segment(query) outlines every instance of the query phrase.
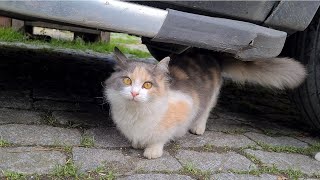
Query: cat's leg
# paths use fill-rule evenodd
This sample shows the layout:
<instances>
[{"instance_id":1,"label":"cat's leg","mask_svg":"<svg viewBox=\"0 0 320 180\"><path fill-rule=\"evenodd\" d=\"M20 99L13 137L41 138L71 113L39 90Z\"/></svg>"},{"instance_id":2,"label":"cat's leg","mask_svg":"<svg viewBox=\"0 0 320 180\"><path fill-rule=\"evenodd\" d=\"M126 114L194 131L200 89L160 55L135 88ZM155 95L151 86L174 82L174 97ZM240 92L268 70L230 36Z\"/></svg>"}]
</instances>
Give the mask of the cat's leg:
<instances>
[{"instance_id":1,"label":"cat's leg","mask_svg":"<svg viewBox=\"0 0 320 180\"><path fill-rule=\"evenodd\" d=\"M144 154L143 154L146 158L151 159L158 158L162 156L163 152L164 143L160 142L161 143L150 144L152 145L147 145L146 149L144 150Z\"/></svg>"},{"instance_id":2,"label":"cat's leg","mask_svg":"<svg viewBox=\"0 0 320 180\"><path fill-rule=\"evenodd\" d=\"M136 141L137 142L133 141L135 142L132 142L132 147L135 149L143 149L144 148L140 143Z\"/></svg>"},{"instance_id":3,"label":"cat's leg","mask_svg":"<svg viewBox=\"0 0 320 180\"><path fill-rule=\"evenodd\" d=\"M201 110L196 118L193 122L190 129L190 132L197 135L201 135L205 132L206 126L207 121L210 114L211 109L216 106L219 93L220 92L221 84L219 83L214 89L211 97L208 103L207 103L206 107L201 107L200 106Z\"/></svg>"}]
</instances>

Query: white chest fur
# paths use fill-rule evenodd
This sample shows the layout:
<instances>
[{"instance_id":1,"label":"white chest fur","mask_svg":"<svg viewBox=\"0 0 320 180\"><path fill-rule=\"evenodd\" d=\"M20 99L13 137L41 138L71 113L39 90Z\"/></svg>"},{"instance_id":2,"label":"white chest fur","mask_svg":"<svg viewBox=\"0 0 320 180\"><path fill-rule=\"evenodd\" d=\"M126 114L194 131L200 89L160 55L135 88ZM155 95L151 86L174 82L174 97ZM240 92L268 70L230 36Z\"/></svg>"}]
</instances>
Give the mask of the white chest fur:
<instances>
[{"instance_id":1,"label":"white chest fur","mask_svg":"<svg viewBox=\"0 0 320 180\"><path fill-rule=\"evenodd\" d=\"M156 101L143 103L133 102L135 101L130 102L116 94L113 90L108 90L111 92L107 92L107 96L111 106L112 117L115 123L119 129L131 142L140 144L142 146L156 140L166 141L173 137L175 133L182 134L177 132L166 133L166 135L162 134L157 134L157 127L159 123L163 118L168 108L168 100L175 101L187 101L191 109L192 105L192 99L191 97L176 91L170 92L168 97L163 98ZM180 131L185 132L187 128L187 124ZM190 120L193 118L189 116ZM177 129L172 131L177 131Z\"/></svg>"}]
</instances>

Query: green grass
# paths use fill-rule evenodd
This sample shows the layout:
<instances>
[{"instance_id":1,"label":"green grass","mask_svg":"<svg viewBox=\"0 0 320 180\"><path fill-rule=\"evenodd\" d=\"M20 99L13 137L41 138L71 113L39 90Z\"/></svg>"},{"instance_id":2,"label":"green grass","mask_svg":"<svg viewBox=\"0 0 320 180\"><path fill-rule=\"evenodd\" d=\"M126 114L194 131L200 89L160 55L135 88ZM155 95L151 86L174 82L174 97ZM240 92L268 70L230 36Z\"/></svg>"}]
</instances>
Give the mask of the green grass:
<instances>
[{"instance_id":1,"label":"green grass","mask_svg":"<svg viewBox=\"0 0 320 180\"><path fill-rule=\"evenodd\" d=\"M130 54L136 57L141 58L151 57L150 53L140 50L132 49L125 47L125 44L135 44L139 43L139 38L127 35L121 35L121 36L117 34L111 37L111 41L108 43L103 42L99 42L87 43L79 38L73 41L71 41L52 39L49 43L41 40L33 40L24 35L9 28L0 28L0 41L9 42L22 42L27 44L38 45L48 45L53 48L55 47L60 48L64 48L82 50L91 50L97 52L104 53L108 53L113 52L115 46L117 46L123 53Z\"/></svg>"},{"instance_id":2,"label":"green grass","mask_svg":"<svg viewBox=\"0 0 320 180\"><path fill-rule=\"evenodd\" d=\"M4 175L5 179L10 180L20 180L25 179L25 175L24 175L21 173L10 171L2 171L3 175Z\"/></svg>"},{"instance_id":3,"label":"green grass","mask_svg":"<svg viewBox=\"0 0 320 180\"><path fill-rule=\"evenodd\" d=\"M206 180L209 179L211 173L208 171L204 171L197 168L191 163L187 163L183 168L182 173L185 173L192 176L196 177L196 179L202 179Z\"/></svg>"},{"instance_id":4,"label":"green grass","mask_svg":"<svg viewBox=\"0 0 320 180\"><path fill-rule=\"evenodd\" d=\"M72 153L72 148L74 147L70 146L64 146L63 149L64 152L68 153Z\"/></svg>"},{"instance_id":5,"label":"green grass","mask_svg":"<svg viewBox=\"0 0 320 180\"><path fill-rule=\"evenodd\" d=\"M257 142L258 145L262 147L262 149L267 151L274 152L278 152L293 153L297 153L305 155L312 156L314 152L319 152L320 150L320 143L314 144L308 147L304 148L295 147L289 146L274 146L266 144L262 142Z\"/></svg>"},{"instance_id":6,"label":"green grass","mask_svg":"<svg viewBox=\"0 0 320 180\"><path fill-rule=\"evenodd\" d=\"M203 147L204 150L207 151L212 151L213 149L213 145L209 144L205 144Z\"/></svg>"},{"instance_id":7,"label":"green grass","mask_svg":"<svg viewBox=\"0 0 320 180\"><path fill-rule=\"evenodd\" d=\"M95 146L94 145L94 138L88 135L83 135L80 143L81 145L82 146L87 148Z\"/></svg>"},{"instance_id":8,"label":"green grass","mask_svg":"<svg viewBox=\"0 0 320 180\"><path fill-rule=\"evenodd\" d=\"M81 178L81 174L79 172L78 167L76 167L71 159L68 159L65 165L57 165L54 170L53 173L54 176L61 178L73 177L74 178L79 179L80 176Z\"/></svg>"},{"instance_id":9,"label":"green grass","mask_svg":"<svg viewBox=\"0 0 320 180\"><path fill-rule=\"evenodd\" d=\"M8 141L1 138L0 139L0 147L5 147L10 146L10 143Z\"/></svg>"},{"instance_id":10,"label":"green grass","mask_svg":"<svg viewBox=\"0 0 320 180\"><path fill-rule=\"evenodd\" d=\"M52 126L57 124L58 123L56 118L54 116L47 114L43 116L42 119L43 123L47 125L51 125Z\"/></svg>"},{"instance_id":11,"label":"green grass","mask_svg":"<svg viewBox=\"0 0 320 180\"><path fill-rule=\"evenodd\" d=\"M256 169L248 171L234 171L236 170L231 171L232 173L239 174L248 174L258 176L262 174L269 174L280 175L284 175L290 179L295 180L296 180L303 177L304 176L302 172L299 170L290 169L284 170L280 170L275 166L273 165L272 167L264 166L258 169Z\"/></svg>"},{"instance_id":12,"label":"green grass","mask_svg":"<svg viewBox=\"0 0 320 180\"><path fill-rule=\"evenodd\" d=\"M116 179L116 178L115 174L113 170L106 170L106 168L101 166L99 167L94 170L89 172L88 175L87 179L90 179L93 175L93 177L97 177L101 180L112 180ZM96 178L91 178L94 179L98 179Z\"/></svg>"}]
</instances>

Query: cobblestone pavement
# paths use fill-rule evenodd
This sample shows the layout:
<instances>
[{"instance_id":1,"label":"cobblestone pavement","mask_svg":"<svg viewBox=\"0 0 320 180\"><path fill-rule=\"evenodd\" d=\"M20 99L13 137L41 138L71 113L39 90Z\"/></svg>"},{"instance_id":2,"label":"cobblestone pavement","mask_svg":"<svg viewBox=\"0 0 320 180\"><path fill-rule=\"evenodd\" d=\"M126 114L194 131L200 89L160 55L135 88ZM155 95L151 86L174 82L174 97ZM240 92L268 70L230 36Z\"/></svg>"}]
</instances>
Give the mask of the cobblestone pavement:
<instances>
[{"instance_id":1,"label":"cobblestone pavement","mask_svg":"<svg viewBox=\"0 0 320 180\"><path fill-rule=\"evenodd\" d=\"M259 179L263 180L306 179L315 179L320 178L320 162L314 159L314 152L320 151L319 139L305 125L300 123L296 110L290 103L285 92L275 92L250 86L237 87L227 82L223 89L218 107L212 111L205 134L200 136L190 134L166 145L163 157L157 159L149 160L142 157L142 151L132 149L129 144L115 128L109 116L108 107L101 97L101 83L110 73L110 62L89 58L45 52L37 53L26 50L15 51L2 48L0 58L0 178L5 179L154 179L238 179L249 180Z\"/></svg>"}]
</instances>

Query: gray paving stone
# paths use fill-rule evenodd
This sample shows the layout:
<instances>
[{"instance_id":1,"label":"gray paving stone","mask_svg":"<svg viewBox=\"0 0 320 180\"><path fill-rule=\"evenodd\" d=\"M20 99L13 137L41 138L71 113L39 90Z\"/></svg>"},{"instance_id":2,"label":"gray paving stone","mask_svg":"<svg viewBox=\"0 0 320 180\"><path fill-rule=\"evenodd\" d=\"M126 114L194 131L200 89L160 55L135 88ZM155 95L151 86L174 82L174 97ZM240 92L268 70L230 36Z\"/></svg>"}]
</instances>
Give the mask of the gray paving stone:
<instances>
[{"instance_id":1,"label":"gray paving stone","mask_svg":"<svg viewBox=\"0 0 320 180\"><path fill-rule=\"evenodd\" d=\"M30 93L31 92L27 90L23 91L12 90L10 91L0 91L0 107L9 108L29 109L33 108L32 107L32 100L29 95Z\"/></svg>"},{"instance_id":2,"label":"gray paving stone","mask_svg":"<svg viewBox=\"0 0 320 180\"><path fill-rule=\"evenodd\" d=\"M136 174L134 175L133 175L121 178L117 178L120 180L149 180L153 179L160 180L192 180L192 178L188 176L184 175L168 174Z\"/></svg>"},{"instance_id":3,"label":"gray paving stone","mask_svg":"<svg viewBox=\"0 0 320 180\"><path fill-rule=\"evenodd\" d=\"M23 145L79 145L80 143L81 135L79 131L75 129L68 129L48 126L42 125L32 125L12 124L5 125L0 125L0 136L11 143Z\"/></svg>"},{"instance_id":4,"label":"gray paving stone","mask_svg":"<svg viewBox=\"0 0 320 180\"><path fill-rule=\"evenodd\" d=\"M220 132L209 132L207 131L201 136L190 134L188 134L178 140L177 139L177 143L181 145L183 147L198 147L203 146L207 144L213 145L219 147L230 147L237 148L244 147L249 145L253 145L257 144L245 136L243 135L233 135L227 134Z\"/></svg>"},{"instance_id":5,"label":"gray paving stone","mask_svg":"<svg viewBox=\"0 0 320 180\"><path fill-rule=\"evenodd\" d=\"M210 115L210 116L207 123L207 130L211 131L222 132L249 132L247 131L254 132L259 132L259 130L255 129L247 124L245 124L246 120L232 113L216 112L212 112Z\"/></svg>"},{"instance_id":6,"label":"gray paving stone","mask_svg":"<svg viewBox=\"0 0 320 180\"><path fill-rule=\"evenodd\" d=\"M266 174L262 174L259 176L250 175L246 174L241 174L225 173L221 173L219 174L214 174L211 176L211 180L278 180L278 176Z\"/></svg>"},{"instance_id":7,"label":"gray paving stone","mask_svg":"<svg viewBox=\"0 0 320 180\"><path fill-rule=\"evenodd\" d=\"M317 137L295 137L298 139L302 141L311 144L309 145L316 144L320 144L320 139Z\"/></svg>"},{"instance_id":8,"label":"gray paving stone","mask_svg":"<svg viewBox=\"0 0 320 180\"><path fill-rule=\"evenodd\" d=\"M124 156L120 150L112 150L100 149L86 148L76 147L74 148L73 149L73 159L76 166L79 167L80 171L84 172L89 170L93 170L100 166L111 165L113 163L116 165L120 164L124 166L130 166L129 163L128 158Z\"/></svg>"},{"instance_id":9,"label":"gray paving stone","mask_svg":"<svg viewBox=\"0 0 320 180\"><path fill-rule=\"evenodd\" d=\"M99 108L95 105L90 103L85 103L67 102L62 102L46 100L42 100L34 102L34 105L33 105L35 109L45 110L58 111L88 111L93 110Z\"/></svg>"},{"instance_id":10,"label":"gray paving stone","mask_svg":"<svg viewBox=\"0 0 320 180\"><path fill-rule=\"evenodd\" d=\"M41 115L43 115L43 113L32 111L21 110L5 109L0 109L0 124L9 124L13 123L24 124L40 124L41 120Z\"/></svg>"},{"instance_id":11,"label":"gray paving stone","mask_svg":"<svg viewBox=\"0 0 320 180\"><path fill-rule=\"evenodd\" d=\"M315 173L319 173L320 171L320 162L315 160L314 159L304 155L298 154L280 153L270 152L266 152L258 150L257 151L251 150L246 150L244 151L252 155L253 155L259 159L264 163L269 166L275 165L275 166L281 170L292 169L296 169L300 170L304 173L309 175L313 175Z\"/></svg>"},{"instance_id":12,"label":"gray paving stone","mask_svg":"<svg viewBox=\"0 0 320 180\"><path fill-rule=\"evenodd\" d=\"M130 147L131 145L121 133L115 128L94 128L86 131L85 130L85 134L89 134L88 135L93 137L94 139L95 146L100 147L108 148L111 147Z\"/></svg>"},{"instance_id":13,"label":"gray paving stone","mask_svg":"<svg viewBox=\"0 0 320 180\"><path fill-rule=\"evenodd\" d=\"M109 123L110 125L110 122L108 122L108 118L105 114L101 113L93 112L68 112L60 111L56 111L52 113L52 114L58 122L60 124L68 124L68 122L72 122L74 124L80 124L89 126L94 127L108 124Z\"/></svg>"},{"instance_id":14,"label":"gray paving stone","mask_svg":"<svg viewBox=\"0 0 320 180\"><path fill-rule=\"evenodd\" d=\"M243 156L238 154L234 152L222 153L223 154L216 153L198 152L194 151L182 150L178 152L176 156L180 162L184 165L188 165L189 164L193 165L197 168L203 170L217 171L218 170L224 171L229 170L251 170L256 168L256 166L249 160Z\"/></svg>"},{"instance_id":15,"label":"gray paving stone","mask_svg":"<svg viewBox=\"0 0 320 180\"><path fill-rule=\"evenodd\" d=\"M262 142L270 145L277 146L285 146L302 147L308 147L308 144L304 142L298 140L294 138L285 136L276 137L272 137L262 134L250 132L244 134L249 137L251 139L257 142Z\"/></svg>"},{"instance_id":16,"label":"gray paving stone","mask_svg":"<svg viewBox=\"0 0 320 180\"><path fill-rule=\"evenodd\" d=\"M34 174L32 173L41 174L45 174L52 173L56 165L61 165L65 164L66 160L66 155L58 151L48 151L48 149L39 147L20 147L16 148L0 148L0 175L2 171L11 171L28 174Z\"/></svg>"},{"instance_id":17,"label":"gray paving stone","mask_svg":"<svg viewBox=\"0 0 320 180\"><path fill-rule=\"evenodd\" d=\"M75 164L79 167L81 171L85 171L92 170L100 166L111 167L117 167L117 171L131 174L136 171L179 171L182 167L178 161L174 157L170 156L168 152L164 152L164 155L160 158L149 160L145 159L142 155L143 150L136 150L130 149L128 154L124 154L119 150L94 149L92 148L81 148L75 147L77 148L73 148L73 157Z\"/></svg>"},{"instance_id":18,"label":"gray paving stone","mask_svg":"<svg viewBox=\"0 0 320 180\"><path fill-rule=\"evenodd\" d=\"M163 156L159 157L161 158L154 159L148 160L150 159L140 158L136 164L136 166L135 170L154 171L177 171L181 169L182 169L182 167L180 163L167 152L164 152Z\"/></svg>"}]
</instances>

